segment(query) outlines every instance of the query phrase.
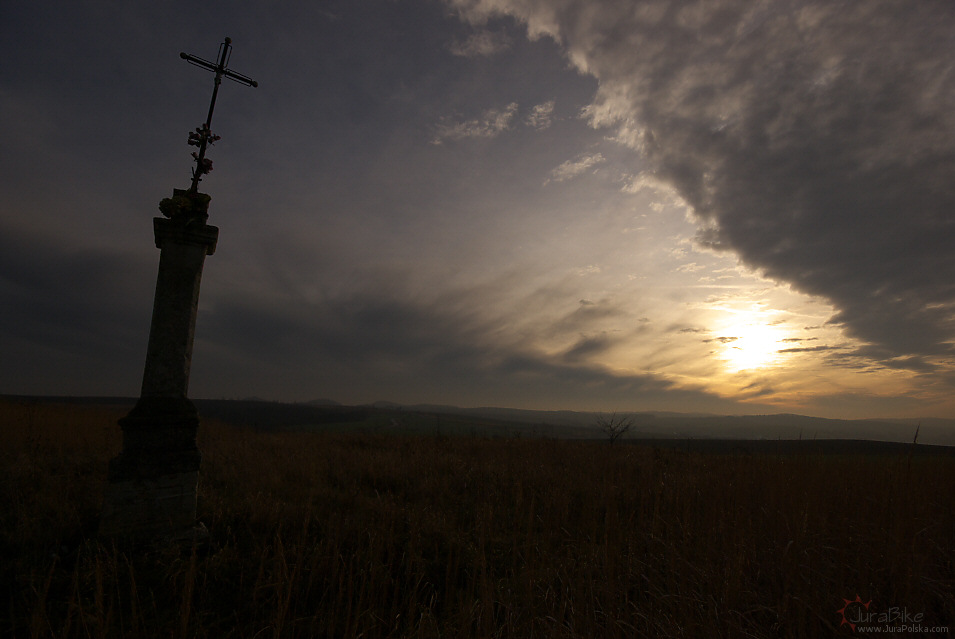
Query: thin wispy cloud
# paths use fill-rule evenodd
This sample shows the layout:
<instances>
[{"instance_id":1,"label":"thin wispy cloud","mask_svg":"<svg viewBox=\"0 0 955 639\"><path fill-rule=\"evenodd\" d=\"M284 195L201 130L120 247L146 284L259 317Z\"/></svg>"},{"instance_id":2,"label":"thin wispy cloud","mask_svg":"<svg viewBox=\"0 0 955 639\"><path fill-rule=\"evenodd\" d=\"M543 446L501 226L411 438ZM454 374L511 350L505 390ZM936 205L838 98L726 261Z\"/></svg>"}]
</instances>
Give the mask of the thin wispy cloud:
<instances>
[{"instance_id":1,"label":"thin wispy cloud","mask_svg":"<svg viewBox=\"0 0 955 639\"><path fill-rule=\"evenodd\" d=\"M441 144L447 140L456 141L471 138L492 138L509 129L518 111L518 104L512 102L502 109L490 109L484 112L481 117L459 122L442 122L437 125L435 134L432 140L432 144Z\"/></svg>"},{"instance_id":2,"label":"thin wispy cloud","mask_svg":"<svg viewBox=\"0 0 955 639\"><path fill-rule=\"evenodd\" d=\"M583 154L571 160L567 160L552 170L545 184L552 182L561 182L575 178L587 172L597 166L605 162L605 158L600 152Z\"/></svg>"},{"instance_id":3,"label":"thin wispy cloud","mask_svg":"<svg viewBox=\"0 0 955 639\"><path fill-rule=\"evenodd\" d=\"M448 48L453 55L467 58L484 57L489 57L506 50L510 47L511 41L506 33L482 30L472 34L464 41L456 40L451 43Z\"/></svg>"},{"instance_id":4,"label":"thin wispy cloud","mask_svg":"<svg viewBox=\"0 0 955 639\"><path fill-rule=\"evenodd\" d=\"M552 125L554 114L555 102L552 100L533 107L530 114L525 117L525 124L537 130L544 130Z\"/></svg>"}]
</instances>

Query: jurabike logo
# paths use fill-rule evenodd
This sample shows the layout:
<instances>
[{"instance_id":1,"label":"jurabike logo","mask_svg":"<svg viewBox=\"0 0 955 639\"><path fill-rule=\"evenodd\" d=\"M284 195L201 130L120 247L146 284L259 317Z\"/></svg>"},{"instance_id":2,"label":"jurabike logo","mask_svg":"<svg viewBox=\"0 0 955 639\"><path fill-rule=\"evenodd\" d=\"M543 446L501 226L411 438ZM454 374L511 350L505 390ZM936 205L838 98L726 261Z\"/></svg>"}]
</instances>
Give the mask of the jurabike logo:
<instances>
[{"instance_id":1,"label":"jurabike logo","mask_svg":"<svg viewBox=\"0 0 955 639\"><path fill-rule=\"evenodd\" d=\"M924 618L924 612L914 613L905 607L892 606L883 611L875 610L872 606L872 600L864 602L858 594L853 600L842 598L843 606L835 612L841 616L840 627L847 625L852 632L859 631L894 632L947 632L947 628L929 628L922 625Z\"/></svg>"},{"instance_id":2,"label":"jurabike logo","mask_svg":"<svg viewBox=\"0 0 955 639\"><path fill-rule=\"evenodd\" d=\"M839 626L848 625L852 631L855 631L856 625L860 622L860 618L863 614L868 615L869 608L871 604L871 600L867 602L863 603L858 594L854 600L843 599L844 604L842 608L835 611L843 617Z\"/></svg>"}]
</instances>

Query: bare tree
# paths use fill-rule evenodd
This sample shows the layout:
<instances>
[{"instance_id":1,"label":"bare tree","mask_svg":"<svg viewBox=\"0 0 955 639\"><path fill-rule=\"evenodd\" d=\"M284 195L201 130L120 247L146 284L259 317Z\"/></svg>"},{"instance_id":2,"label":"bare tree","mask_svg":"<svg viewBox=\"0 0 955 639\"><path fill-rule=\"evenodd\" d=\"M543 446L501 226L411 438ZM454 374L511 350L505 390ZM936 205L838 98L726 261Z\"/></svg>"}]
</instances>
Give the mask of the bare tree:
<instances>
[{"instance_id":1,"label":"bare tree","mask_svg":"<svg viewBox=\"0 0 955 639\"><path fill-rule=\"evenodd\" d=\"M626 416L619 416L613 412L609 417L599 412L596 417L596 425L608 438L611 445L624 434L630 430L634 422L634 418L632 415Z\"/></svg>"}]
</instances>

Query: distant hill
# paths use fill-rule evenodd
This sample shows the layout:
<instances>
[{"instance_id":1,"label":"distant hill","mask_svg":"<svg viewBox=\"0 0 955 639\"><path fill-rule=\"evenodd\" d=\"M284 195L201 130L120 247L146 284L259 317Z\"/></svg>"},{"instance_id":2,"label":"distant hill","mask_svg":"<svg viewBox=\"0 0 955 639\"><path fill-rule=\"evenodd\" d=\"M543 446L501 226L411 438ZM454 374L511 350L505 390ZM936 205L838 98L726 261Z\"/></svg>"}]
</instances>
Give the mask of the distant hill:
<instances>
[{"instance_id":1,"label":"distant hill","mask_svg":"<svg viewBox=\"0 0 955 639\"><path fill-rule=\"evenodd\" d=\"M368 410L358 407L348 407L338 404L316 405L300 403L283 403L258 399L225 400L211 399L192 399L201 417L207 419L216 419L233 424L264 430L274 430L337 423L356 423L368 420ZM133 408L137 400L133 398L109 397L76 397L0 395L0 401L69 403L83 405L109 405Z\"/></svg>"},{"instance_id":2,"label":"distant hill","mask_svg":"<svg viewBox=\"0 0 955 639\"><path fill-rule=\"evenodd\" d=\"M331 400L317 400L306 403L281 403L257 399L241 400L194 399L202 417L267 430L294 428L345 428L378 431L542 437L585 439L603 439L595 425L595 413L575 411L545 411L491 407L464 408L444 405L403 405L382 401L362 406L344 406ZM625 439L769 441L858 440L911 444L918 428L918 444L955 446L955 420L934 418L918 419L851 420L829 419L789 414L727 416L657 412L634 412L634 427ZM57 402L134 406L134 398L0 396L0 400Z\"/></svg>"},{"instance_id":3,"label":"distant hill","mask_svg":"<svg viewBox=\"0 0 955 639\"><path fill-rule=\"evenodd\" d=\"M318 399L310 401L306 403L310 405L321 406L342 406L342 404L333 400L327 399Z\"/></svg>"},{"instance_id":4,"label":"distant hill","mask_svg":"<svg viewBox=\"0 0 955 639\"><path fill-rule=\"evenodd\" d=\"M830 419L789 414L726 416L664 412L634 412L635 424L628 438L722 439L743 440L803 440L822 439L865 440L912 443L917 426L919 429L918 443L955 446L955 420L931 418L922 419L850 420ZM438 414L451 414L550 427L558 437L564 428L571 427L576 436L580 436L582 427L585 435L594 428L595 413L589 412L567 411L541 411L492 407L464 408L436 405L410 405L402 410Z\"/></svg>"}]
</instances>

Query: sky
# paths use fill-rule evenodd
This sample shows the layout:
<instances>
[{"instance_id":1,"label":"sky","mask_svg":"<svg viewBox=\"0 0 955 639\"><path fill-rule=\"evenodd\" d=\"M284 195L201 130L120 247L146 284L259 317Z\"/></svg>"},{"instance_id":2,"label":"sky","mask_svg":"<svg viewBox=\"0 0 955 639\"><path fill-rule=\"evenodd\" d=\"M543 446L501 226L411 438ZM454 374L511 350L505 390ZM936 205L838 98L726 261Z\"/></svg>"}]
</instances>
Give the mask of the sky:
<instances>
[{"instance_id":1,"label":"sky","mask_svg":"<svg viewBox=\"0 0 955 639\"><path fill-rule=\"evenodd\" d=\"M209 223L220 227L218 248L204 266L189 393L191 397L419 403L595 411L672 411L728 414L795 413L833 418L955 416L955 5L947 1L637 0L325 0L321 2L65 2L6 0L0 11L0 394L138 396L159 259L151 231L159 200L190 183L189 132L204 121L213 75L180 59L181 50L212 61L226 35L234 42L229 67L258 81L258 88L223 82L211 130L222 138L207 152L215 167L199 186L212 197Z\"/></svg>"}]
</instances>

